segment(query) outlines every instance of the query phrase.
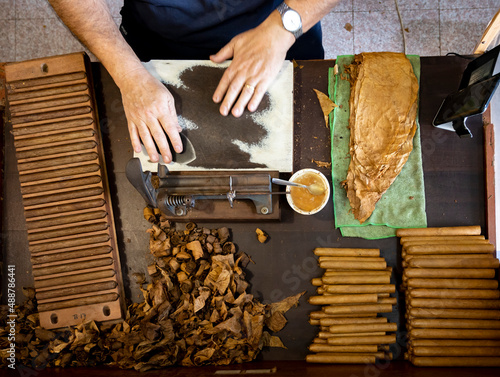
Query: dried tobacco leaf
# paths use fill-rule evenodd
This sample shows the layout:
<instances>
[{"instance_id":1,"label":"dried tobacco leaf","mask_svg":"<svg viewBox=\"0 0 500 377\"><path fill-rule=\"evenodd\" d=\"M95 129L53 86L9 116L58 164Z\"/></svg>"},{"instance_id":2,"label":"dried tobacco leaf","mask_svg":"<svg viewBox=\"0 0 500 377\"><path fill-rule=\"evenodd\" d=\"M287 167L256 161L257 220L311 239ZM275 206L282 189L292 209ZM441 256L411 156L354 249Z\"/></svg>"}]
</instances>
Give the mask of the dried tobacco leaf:
<instances>
[{"instance_id":1,"label":"dried tobacco leaf","mask_svg":"<svg viewBox=\"0 0 500 377\"><path fill-rule=\"evenodd\" d=\"M313 89L315 92L319 101L324 117L326 127L328 128L329 126L329 115L334 108L338 106L325 94L321 92L316 89Z\"/></svg>"},{"instance_id":2,"label":"dried tobacco leaf","mask_svg":"<svg viewBox=\"0 0 500 377\"><path fill-rule=\"evenodd\" d=\"M265 243L269 237L267 233L266 233L262 230L259 228L257 228L256 231L257 238L260 243Z\"/></svg>"},{"instance_id":3,"label":"dried tobacco leaf","mask_svg":"<svg viewBox=\"0 0 500 377\"><path fill-rule=\"evenodd\" d=\"M146 219L153 223L150 231L150 251L157 260L148 267L149 283L143 273L134 275L145 298L142 302L129 304L123 323L109 325L89 322L60 331L50 331L40 328L34 295L27 291L28 300L16 309L19 317L17 336L19 345L16 358L19 363L31 366L91 366L104 364L143 371L171 366L225 365L252 361L264 346L285 347L280 340L265 330L276 331L286 324L284 313L297 304L300 294L274 304L265 305L256 300L253 295L246 292L249 285L245 278L244 268L251 260L247 254L237 251L237 247L231 242L229 229L224 227L217 229L198 228L192 223L182 231L177 230L156 209L145 211ZM7 315L1 315L0 322L0 354L3 366L8 364L5 350L8 346L6 321ZM0 311L5 314L7 307L0 307Z\"/></svg>"}]
</instances>

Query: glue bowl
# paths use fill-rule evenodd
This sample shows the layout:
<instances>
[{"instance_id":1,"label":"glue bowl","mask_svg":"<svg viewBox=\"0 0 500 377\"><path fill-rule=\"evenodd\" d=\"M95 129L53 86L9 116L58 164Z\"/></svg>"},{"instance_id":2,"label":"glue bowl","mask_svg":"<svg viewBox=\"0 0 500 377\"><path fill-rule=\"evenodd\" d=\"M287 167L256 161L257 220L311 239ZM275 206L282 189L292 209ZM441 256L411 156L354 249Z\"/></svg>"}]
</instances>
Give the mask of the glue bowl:
<instances>
[{"instance_id":1,"label":"glue bowl","mask_svg":"<svg viewBox=\"0 0 500 377\"><path fill-rule=\"evenodd\" d=\"M299 214L308 215L316 214L323 209L329 200L330 196L330 184L326 177L320 172L314 169L307 168L298 171L293 174L289 180L293 182L309 185L313 183L323 185L325 189L324 193L320 195L312 195L306 188L287 186L286 190L290 193L286 195L290 207Z\"/></svg>"}]
</instances>

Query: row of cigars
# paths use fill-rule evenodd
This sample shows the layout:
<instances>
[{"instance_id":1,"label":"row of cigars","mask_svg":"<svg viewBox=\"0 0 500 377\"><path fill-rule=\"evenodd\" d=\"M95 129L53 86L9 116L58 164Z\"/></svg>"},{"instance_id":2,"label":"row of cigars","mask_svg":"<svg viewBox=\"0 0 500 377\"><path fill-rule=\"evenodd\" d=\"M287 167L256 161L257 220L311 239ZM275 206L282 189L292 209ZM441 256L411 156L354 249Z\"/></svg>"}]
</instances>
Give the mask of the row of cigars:
<instances>
[{"instance_id":1,"label":"row of cigars","mask_svg":"<svg viewBox=\"0 0 500 377\"><path fill-rule=\"evenodd\" d=\"M402 262L403 270L401 290L405 295L405 314L408 337L406 359L417 366L500 366L500 293L497 275L499 261L495 256L495 248L482 234L479 226L462 227L401 229L397 232L402 248ZM316 288L317 294L309 298L309 304L321 306L321 310L311 312L309 323L320 327L319 331L309 348L310 353L305 360L314 363L375 363L377 359L393 359L388 347L396 341L397 324L389 322L381 313L391 313L397 299L390 295L395 292L395 284L390 284L392 269L381 256L379 249L317 248L313 251L318 259L319 266L324 270L322 277L313 279L312 283Z\"/></svg>"},{"instance_id":2,"label":"row of cigars","mask_svg":"<svg viewBox=\"0 0 500 377\"><path fill-rule=\"evenodd\" d=\"M377 315L381 313L391 313L396 302L396 298L390 295L395 292L395 284L390 284L392 269L380 255L380 249L317 248L313 251L318 258L320 268L324 269L323 277L312 279L312 284L317 287L317 295L309 297L309 303L321 306L321 310L310 313L310 323L319 327L319 331L309 348L311 352L306 358L307 363L374 363L379 359L393 359L388 345L396 342L397 323L388 323L388 319Z\"/></svg>"},{"instance_id":3,"label":"row of cigars","mask_svg":"<svg viewBox=\"0 0 500 377\"><path fill-rule=\"evenodd\" d=\"M416 366L456 366L491 367L500 366L500 294L496 272L499 266L499 261L495 256L495 247L481 233L480 226L465 227L434 228L416 229L401 229L397 232L402 248L403 281L401 287L405 294L406 309L405 314L408 333L408 350L404 357Z\"/></svg>"}]
</instances>

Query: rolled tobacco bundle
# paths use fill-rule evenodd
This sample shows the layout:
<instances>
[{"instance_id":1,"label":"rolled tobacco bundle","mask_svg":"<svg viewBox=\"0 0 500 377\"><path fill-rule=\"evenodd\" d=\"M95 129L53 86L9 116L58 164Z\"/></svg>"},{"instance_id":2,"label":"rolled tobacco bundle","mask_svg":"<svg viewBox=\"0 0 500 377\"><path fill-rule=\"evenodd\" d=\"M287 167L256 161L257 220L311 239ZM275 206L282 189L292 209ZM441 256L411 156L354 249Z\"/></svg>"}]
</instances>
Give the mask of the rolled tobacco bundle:
<instances>
[{"instance_id":1,"label":"rolled tobacco bundle","mask_svg":"<svg viewBox=\"0 0 500 377\"><path fill-rule=\"evenodd\" d=\"M323 276L312 280L312 284L317 287L318 295L309 297L309 304L322 305L322 309L310 313L310 324L320 326L320 330L308 349L313 353L306 356L306 361L312 363L375 363L377 359L392 359L388 345L396 342L397 323L388 323L387 318L378 316L378 314L392 312L396 299L389 295L395 292L395 285L390 283L392 268L387 266L384 258L380 258L380 250L374 249L317 248L313 251L318 257L320 267L325 269Z\"/></svg>"},{"instance_id":2,"label":"rolled tobacco bundle","mask_svg":"<svg viewBox=\"0 0 500 377\"><path fill-rule=\"evenodd\" d=\"M401 229L397 231L402 246L403 280L402 288L406 297L406 315L409 338L408 351L404 357L417 366L454 366L487 367L500 366L500 293L495 273L499 266L499 260L494 256L495 248L480 234L481 230L479 226L455 227L412 229Z\"/></svg>"}]
</instances>

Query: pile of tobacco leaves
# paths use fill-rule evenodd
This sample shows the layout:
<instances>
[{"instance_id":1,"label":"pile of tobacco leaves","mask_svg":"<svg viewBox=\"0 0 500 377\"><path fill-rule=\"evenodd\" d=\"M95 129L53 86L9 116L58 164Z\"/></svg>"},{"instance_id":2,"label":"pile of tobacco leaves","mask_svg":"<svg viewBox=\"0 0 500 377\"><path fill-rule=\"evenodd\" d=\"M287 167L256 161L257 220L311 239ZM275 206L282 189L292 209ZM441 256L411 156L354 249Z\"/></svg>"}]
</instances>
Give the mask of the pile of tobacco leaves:
<instances>
[{"instance_id":1,"label":"pile of tobacco leaves","mask_svg":"<svg viewBox=\"0 0 500 377\"><path fill-rule=\"evenodd\" d=\"M266 306L246 292L249 284L245 279L244 267L251 261L247 254L237 251L236 245L231 242L229 228L212 229L199 228L193 223L188 223L185 230L179 230L158 211L147 208L143 214L151 224L149 249L156 262L148 267L149 283L143 274L137 274L136 278L145 299L140 303L133 303L128 306L123 322L116 324L103 324L92 321L73 327L52 331L40 328L34 289L24 289L27 301L16 308L16 363L33 368L52 367L110 365L142 371L169 366L224 365L252 361L264 346L285 347L280 339L269 333L281 330L286 324L284 313L297 304L302 293ZM7 317L7 307L1 307L0 312L0 351L1 365L6 368L9 348Z\"/></svg>"}]
</instances>

